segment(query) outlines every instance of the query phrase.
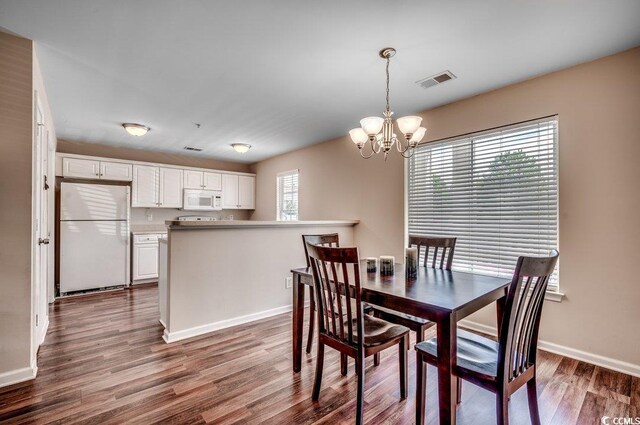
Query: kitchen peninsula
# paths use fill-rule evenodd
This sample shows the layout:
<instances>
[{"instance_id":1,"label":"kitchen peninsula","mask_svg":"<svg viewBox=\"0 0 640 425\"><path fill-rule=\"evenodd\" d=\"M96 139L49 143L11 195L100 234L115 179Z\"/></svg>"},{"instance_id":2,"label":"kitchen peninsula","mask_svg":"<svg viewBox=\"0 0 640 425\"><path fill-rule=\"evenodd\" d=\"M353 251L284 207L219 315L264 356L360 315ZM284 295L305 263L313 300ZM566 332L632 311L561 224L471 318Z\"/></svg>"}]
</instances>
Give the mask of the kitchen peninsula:
<instances>
[{"instance_id":1,"label":"kitchen peninsula","mask_svg":"<svg viewBox=\"0 0 640 425\"><path fill-rule=\"evenodd\" d=\"M290 269L305 265L301 234L338 233L343 246L353 245L355 220L337 220L333 221L233 221L193 222L167 221L168 238L160 241L159 297L160 319L165 329L163 338L169 343L224 328L291 311L292 295Z\"/></svg>"}]
</instances>

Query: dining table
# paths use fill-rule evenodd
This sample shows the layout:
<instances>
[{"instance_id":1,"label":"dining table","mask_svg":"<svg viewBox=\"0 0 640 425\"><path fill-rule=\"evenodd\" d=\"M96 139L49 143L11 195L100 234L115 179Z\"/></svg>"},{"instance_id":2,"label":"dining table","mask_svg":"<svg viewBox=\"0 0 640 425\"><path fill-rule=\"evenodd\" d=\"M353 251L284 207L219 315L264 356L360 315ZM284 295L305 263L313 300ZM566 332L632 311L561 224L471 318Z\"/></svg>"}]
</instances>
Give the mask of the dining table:
<instances>
[{"instance_id":1,"label":"dining table","mask_svg":"<svg viewBox=\"0 0 640 425\"><path fill-rule=\"evenodd\" d=\"M440 424L456 424L456 378L452 373L456 365L457 345L457 322L496 301L497 320L500 324L510 279L465 272L422 267L418 267L417 275L406 277L404 264L395 264L393 274L381 275L379 271L368 273L364 260L360 265L360 274L361 300L365 302L436 322L438 387ZM310 267L291 269L293 277L293 312L292 316L293 338L293 372L301 371L302 357L303 322L305 302L305 287L313 290L313 275Z\"/></svg>"}]
</instances>

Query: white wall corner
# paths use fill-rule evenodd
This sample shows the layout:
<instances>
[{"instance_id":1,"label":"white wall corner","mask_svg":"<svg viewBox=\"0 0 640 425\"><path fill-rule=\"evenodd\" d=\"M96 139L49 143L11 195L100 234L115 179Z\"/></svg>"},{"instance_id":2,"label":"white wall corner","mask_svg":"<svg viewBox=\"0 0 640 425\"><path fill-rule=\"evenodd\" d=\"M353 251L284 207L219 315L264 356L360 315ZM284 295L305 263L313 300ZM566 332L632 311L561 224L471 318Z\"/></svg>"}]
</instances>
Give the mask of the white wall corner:
<instances>
[{"instance_id":1,"label":"white wall corner","mask_svg":"<svg viewBox=\"0 0 640 425\"><path fill-rule=\"evenodd\" d=\"M627 362L615 359L557 344L546 341L538 340L538 349L557 354L577 360L586 362L591 364L623 373L637 377L640 377L640 365ZM458 323L464 328L478 332L494 336L497 334L496 327L482 324L464 319Z\"/></svg>"}]
</instances>

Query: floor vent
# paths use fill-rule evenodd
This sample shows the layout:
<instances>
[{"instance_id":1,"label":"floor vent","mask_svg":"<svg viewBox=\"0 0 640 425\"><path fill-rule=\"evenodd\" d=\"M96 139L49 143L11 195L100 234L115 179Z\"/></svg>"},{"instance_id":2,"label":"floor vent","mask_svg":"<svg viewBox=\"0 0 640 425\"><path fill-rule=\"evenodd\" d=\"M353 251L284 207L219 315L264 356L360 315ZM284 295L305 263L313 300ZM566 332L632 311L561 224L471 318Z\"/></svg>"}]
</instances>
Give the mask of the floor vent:
<instances>
[{"instance_id":1,"label":"floor vent","mask_svg":"<svg viewBox=\"0 0 640 425\"><path fill-rule=\"evenodd\" d=\"M448 70L437 74L423 79L415 82L420 86L425 89L445 82L453 79L458 78Z\"/></svg>"},{"instance_id":2,"label":"floor vent","mask_svg":"<svg viewBox=\"0 0 640 425\"><path fill-rule=\"evenodd\" d=\"M203 151L203 148L189 146L185 146L184 149L190 151L200 152Z\"/></svg>"}]
</instances>

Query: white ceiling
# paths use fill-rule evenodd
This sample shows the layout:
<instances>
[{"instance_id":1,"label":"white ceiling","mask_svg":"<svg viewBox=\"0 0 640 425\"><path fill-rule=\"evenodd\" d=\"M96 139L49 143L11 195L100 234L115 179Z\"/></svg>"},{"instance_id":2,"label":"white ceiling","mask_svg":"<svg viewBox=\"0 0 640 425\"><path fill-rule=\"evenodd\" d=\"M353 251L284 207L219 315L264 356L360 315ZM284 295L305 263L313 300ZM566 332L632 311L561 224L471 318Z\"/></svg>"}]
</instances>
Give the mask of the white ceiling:
<instances>
[{"instance_id":1,"label":"white ceiling","mask_svg":"<svg viewBox=\"0 0 640 425\"><path fill-rule=\"evenodd\" d=\"M345 0L317 1L289 0L197 1L147 0L123 1L53 0L0 0L0 26L14 33L35 40L59 138L112 145L182 153L186 144L206 149L198 155L251 163L274 155L346 134L363 116L380 115L384 107L384 63L378 56L378 49L389 45L399 50L391 64L391 107L399 117L640 45L640 0L458 1L413 1ZM418 87L414 81L448 69L459 79L425 90ZM124 122L140 122L153 128L143 139L129 136L119 125ZM244 157L232 151L228 144L240 142L254 145Z\"/></svg>"}]
</instances>

